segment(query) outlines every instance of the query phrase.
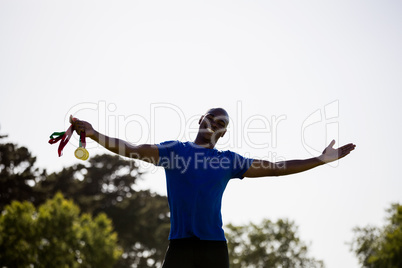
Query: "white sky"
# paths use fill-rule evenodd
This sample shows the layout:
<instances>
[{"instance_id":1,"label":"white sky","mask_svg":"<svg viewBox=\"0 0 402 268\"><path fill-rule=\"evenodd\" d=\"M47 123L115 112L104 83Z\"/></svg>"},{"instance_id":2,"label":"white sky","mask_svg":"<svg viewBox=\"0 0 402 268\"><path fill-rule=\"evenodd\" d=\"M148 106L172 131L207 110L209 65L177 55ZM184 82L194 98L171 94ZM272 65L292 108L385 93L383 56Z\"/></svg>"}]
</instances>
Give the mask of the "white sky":
<instances>
[{"instance_id":1,"label":"white sky","mask_svg":"<svg viewBox=\"0 0 402 268\"><path fill-rule=\"evenodd\" d=\"M338 145L353 142L358 146L351 155L337 163L288 177L236 180L230 182L224 197L223 214L225 223L259 222L263 218L275 219L285 217L295 221L299 228L302 239L311 242L312 256L324 260L328 268L357 267L357 261L345 243L352 240L352 227L370 224L381 225L385 215L384 210L393 202L402 202L402 181L398 173L401 129L400 108L402 81L402 5L400 1L115 1L8 1L0 0L0 133L9 135L8 140L28 147L37 157L37 165L51 172L78 162L72 154L78 142L75 135L61 158L57 158L57 145L48 145L48 137L53 132L68 128L67 118L70 113L89 121L101 132L134 142L159 142L173 139L188 140L193 138L199 116L209 108L219 106L227 109L231 117L231 129L218 147L235 151L248 156L278 160L310 157L323 149L333 137ZM142 184L162 194L166 194L163 170L150 167ZM88 143L90 155L107 152L92 143Z\"/></svg>"}]
</instances>

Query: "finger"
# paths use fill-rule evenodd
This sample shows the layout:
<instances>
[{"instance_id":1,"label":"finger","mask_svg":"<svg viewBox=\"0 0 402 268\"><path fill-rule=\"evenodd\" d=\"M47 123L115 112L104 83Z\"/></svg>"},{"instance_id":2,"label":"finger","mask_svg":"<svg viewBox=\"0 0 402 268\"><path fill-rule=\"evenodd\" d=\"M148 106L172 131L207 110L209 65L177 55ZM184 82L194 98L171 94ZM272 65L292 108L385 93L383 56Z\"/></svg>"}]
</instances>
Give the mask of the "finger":
<instances>
[{"instance_id":1,"label":"finger","mask_svg":"<svg viewBox=\"0 0 402 268\"><path fill-rule=\"evenodd\" d=\"M346 145L345 145L340 148L341 149L347 151L351 151L355 149L356 145L355 145L351 143Z\"/></svg>"},{"instance_id":2,"label":"finger","mask_svg":"<svg viewBox=\"0 0 402 268\"><path fill-rule=\"evenodd\" d=\"M333 147L335 144L335 140L332 140L328 146L329 147Z\"/></svg>"},{"instance_id":3,"label":"finger","mask_svg":"<svg viewBox=\"0 0 402 268\"><path fill-rule=\"evenodd\" d=\"M80 132L85 132L85 127L84 123L71 115L70 116L70 123L73 125L76 132L76 133L80 135L82 133Z\"/></svg>"},{"instance_id":4,"label":"finger","mask_svg":"<svg viewBox=\"0 0 402 268\"><path fill-rule=\"evenodd\" d=\"M350 151L346 152L342 152L339 157L339 159L340 159L348 155L349 153L350 155Z\"/></svg>"},{"instance_id":5,"label":"finger","mask_svg":"<svg viewBox=\"0 0 402 268\"><path fill-rule=\"evenodd\" d=\"M70 116L70 120L69 118L70 123L75 127L73 128L77 128L77 123L81 121L71 115Z\"/></svg>"},{"instance_id":6,"label":"finger","mask_svg":"<svg viewBox=\"0 0 402 268\"><path fill-rule=\"evenodd\" d=\"M340 154L340 156L341 158L349 154L351 151L355 149L355 145L353 144L348 144L346 145L345 145L339 148Z\"/></svg>"},{"instance_id":7,"label":"finger","mask_svg":"<svg viewBox=\"0 0 402 268\"><path fill-rule=\"evenodd\" d=\"M76 122L75 120L75 127L77 131L78 135L79 134L83 131L85 131L85 126L82 122L77 120Z\"/></svg>"}]
</instances>

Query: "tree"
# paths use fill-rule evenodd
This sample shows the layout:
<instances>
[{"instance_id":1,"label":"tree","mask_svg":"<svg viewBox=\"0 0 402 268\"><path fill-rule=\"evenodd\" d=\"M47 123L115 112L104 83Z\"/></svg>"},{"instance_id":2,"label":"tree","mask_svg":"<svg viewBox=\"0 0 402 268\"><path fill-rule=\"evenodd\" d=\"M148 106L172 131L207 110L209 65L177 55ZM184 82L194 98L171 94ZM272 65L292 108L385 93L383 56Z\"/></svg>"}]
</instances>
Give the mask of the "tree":
<instances>
[{"instance_id":1,"label":"tree","mask_svg":"<svg viewBox=\"0 0 402 268\"><path fill-rule=\"evenodd\" d=\"M12 143L0 143L0 211L8 204L13 200L17 200L21 201L25 200L34 201L36 196L33 191L32 187L35 183L35 180L42 175L37 168L34 167L34 163L36 162L36 158L32 156L28 149L25 147L21 147ZM0 141L7 136L1 135L0 134Z\"/></svg>"},{"instance_id":2,"label":"tree","mask_svg":"<svg viewBox=\"0 0 402 268\"><path fill-rule=\"evenodd\" d=\"M35 191L39 197L37 201L41 203L55 193L61 191L67 198L71 198L84 212L93 214L104 213L113 220L114 226L119 235L119 242L124 252L115 267L154 267L161 264L168 244L168 236L170 225L167 197L158 195L147 190L135 190L135 184L141 175L135 161L129 160L116 156L105 154L92 156L85 164L80 164L65 168L59 172L51 174L45 177L35 185Z\"/></svg>"},{"instance_id":3,"label":"tree","mask_svg":"<svg viewBox=\"0 0 402 268\"><path fill-rule=\"evenodd\" d=\"M373 226L357 227L353 229L355 235L351 243L351 251L353 251L357 257L362 267L377 268L383 267L392 268L398 268L402 267L402 205L396 203L391 205L389 209L387 209L388 216L386 219L386 224L381 228Z\"/></svg>"},{"instance_id":4,"label":"tree","mask_svg":"<svg viewBox=\"0 0 402 268\"><path fill-rule=\"evenodd\" d=\"M90 214L80 214L79 208L71 201L64 199L63 195L59 193L36 209L32 203L15 201L6 206L0 218L0 262L4 267L112 267L122 253L117 245L117 234L113 232L111 220L107 218L105 214L99 214L94 220Z\"/></svg>"},{"instance_id":5,"label":"tree","mask_svg":"<svg viewBox=\"0 0 402 268\"><path fill-rule=\"evenodd\" d=\"M1 211L14 200L32 202L37 208L60 191L65 197L74 201L83 213L89 213L96 216L103 212L111 219L119 238L118 242L124 252L114 267L154 267L161 264L168 244L168 235L170 226L169 217L169 211L166 197L153 193L148 190L136 190L135 184L141 175L135 161L128 160L120 157L107 154L91 156L90 160L64 168L59 172L48 174L43 170L35 167L36 159L27 148L18 146L17 144L1 142L5 136L0 136L0 211Z\"/></svg>"},{"instance_id":6,"label":"tree","mask_svg":"<svg viewBox=\"0 0 402 268\"><path fill-rule=\"evenodd\" d=\"M234 268L257 267L287 267L291 268L304 267L324 267L323 262L307 256L308 249L305 243L301 241L297 234L297 226L292 222L280 219L275 222L265 219L259 224L250 223L246 225L236 226L230 224L226 226L227 234L230 263L230 267Z\"/></svg>"}]
</instances>

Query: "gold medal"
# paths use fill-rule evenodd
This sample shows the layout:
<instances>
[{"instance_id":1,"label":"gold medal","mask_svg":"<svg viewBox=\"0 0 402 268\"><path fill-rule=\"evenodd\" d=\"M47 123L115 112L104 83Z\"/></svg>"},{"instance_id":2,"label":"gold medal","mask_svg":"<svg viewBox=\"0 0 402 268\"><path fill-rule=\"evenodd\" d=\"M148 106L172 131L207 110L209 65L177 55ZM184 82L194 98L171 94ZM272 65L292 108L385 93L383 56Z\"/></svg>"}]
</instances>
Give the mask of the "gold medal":
<instances>
[{"instance_id":1,"label":"gold medal","mask_svg":"<svg viewBox=\"0 0 402 268\"><path fill-rule=\"evenodd\" d=\"M89 157L89 153L86 149L82 147L78 147L75 151L74 154L76 158L83 160L87 160Z\"/></svg>"}]
</instances>

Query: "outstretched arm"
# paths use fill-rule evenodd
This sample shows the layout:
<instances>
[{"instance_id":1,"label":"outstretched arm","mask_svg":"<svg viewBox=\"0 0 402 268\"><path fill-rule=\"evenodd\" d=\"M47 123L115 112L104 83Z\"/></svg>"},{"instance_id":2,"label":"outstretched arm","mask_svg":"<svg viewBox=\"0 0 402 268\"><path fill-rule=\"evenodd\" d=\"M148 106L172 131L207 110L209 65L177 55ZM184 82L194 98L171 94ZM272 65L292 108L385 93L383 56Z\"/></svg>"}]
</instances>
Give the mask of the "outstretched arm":
<instances>
[{"instance_id":1,"label":"outstretched arm","mask_svg":"<svg viewBox=\"0 0 402 268\"><path fill-rule=\"evenodd\" d=\"M131 144L126 141L116 138L109 137L105 135L100 133L94 129L90 123L83 121L77 119L70 116L70 123L73 124L76 131L79 135L83 130L87 136L98 143L110 151L117 154L128 157L145 161L153 164L157 164L159 157L159 151L156 145L146 144L139 145L135 145Z\"/></svg>"},{"instance_id":2,"label":"outstretched arm","mask_svg":"<svg viewBox=\"0 0 402 268\"><path fill-rule=\"evenodd\" d=\"M349 154L353 150L355 149L355 145L351 143L343 146L337 149L333 148L335 141L334 139L320 156L312 158L301 160L291 160L278 162L274 163L264 160L254 160L252 166L242 175L245 177L254 177L277 176L287 175L305 171L327 163L329 163L342 158Z\"/></svg>"}]
</instances>

